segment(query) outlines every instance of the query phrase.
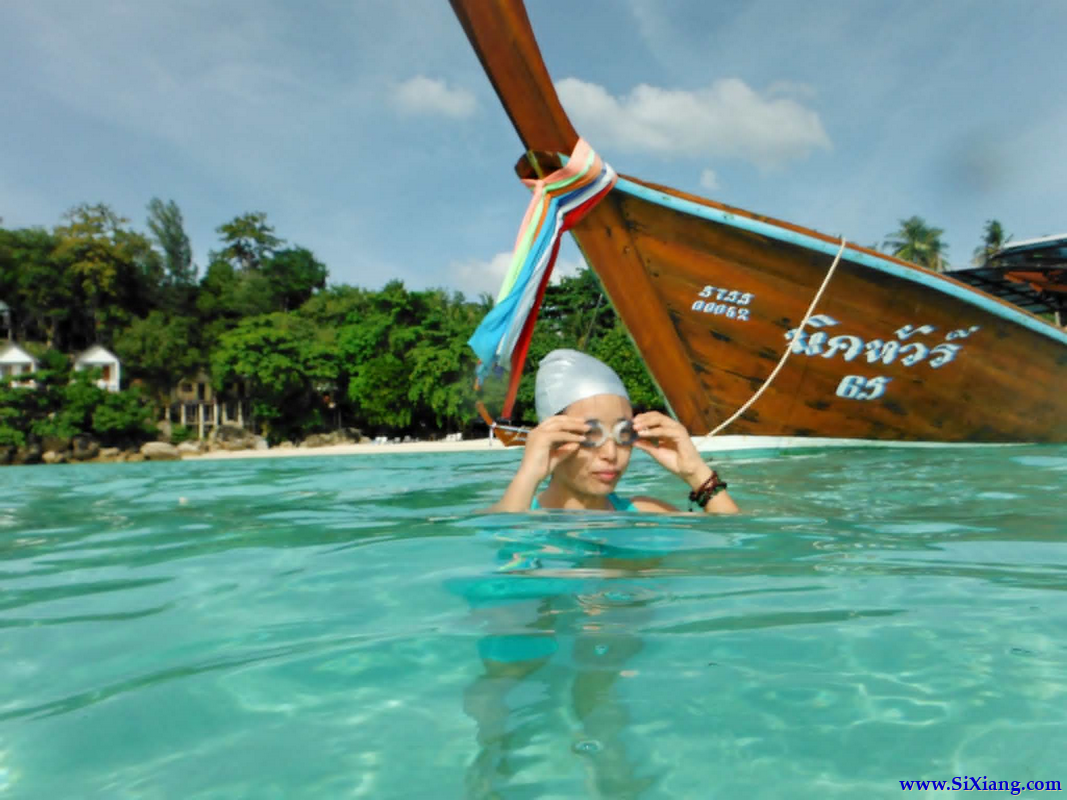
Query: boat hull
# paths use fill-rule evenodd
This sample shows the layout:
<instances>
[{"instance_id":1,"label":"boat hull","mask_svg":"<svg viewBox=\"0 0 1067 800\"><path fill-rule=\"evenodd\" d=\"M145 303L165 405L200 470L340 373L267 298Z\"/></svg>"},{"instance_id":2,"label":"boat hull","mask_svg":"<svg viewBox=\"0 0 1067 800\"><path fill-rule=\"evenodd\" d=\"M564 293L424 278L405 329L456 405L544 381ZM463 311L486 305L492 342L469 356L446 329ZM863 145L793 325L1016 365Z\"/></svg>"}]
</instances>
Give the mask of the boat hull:
<instances>
[{"instance_id":1,"label":"boat hull","mask_svg":"<svg viewBox=\"0 0 1067 800\"><path fill-rule=\"evenodd\" d=\"M795 331L828 273L838 242L797 228L760 233L656 203L668 189L644 186L652 200L617 190L609 198L606 219L620 218L631 245L653 295L644 299L667 311L675 341L691 368L692 378L671 373L654 348L641 351L672 407L699 406L700 416L679 418L695 433L706 432L735 413L768 379L787 347L791 352L785 365L761 397L723 432L744 435L947 442L1058 442L1067 439L1067 394L1062 380L1067 366L1067 337L1045 322L940 275L858 248L846 247L807 328L798 335ZM673 197L736 220L737 213L674 193ZM594 216L576 229L577 238L604 236ZM619 311L630 330L642 326L641 315ZM603 262L595 266L603 277L619 272L618 266ZM615 274L611 284L625 283L628 278Z\"/></svg>"}]
</instances>

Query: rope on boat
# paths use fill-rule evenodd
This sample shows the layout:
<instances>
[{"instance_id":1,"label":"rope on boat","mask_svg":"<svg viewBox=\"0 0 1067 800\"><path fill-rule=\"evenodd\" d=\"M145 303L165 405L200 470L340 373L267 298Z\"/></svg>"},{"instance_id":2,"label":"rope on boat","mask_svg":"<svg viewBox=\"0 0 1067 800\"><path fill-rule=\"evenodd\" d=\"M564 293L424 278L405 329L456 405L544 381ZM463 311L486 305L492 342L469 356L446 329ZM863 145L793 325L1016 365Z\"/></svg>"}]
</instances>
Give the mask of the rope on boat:
<instances>
[{"instance_id":1,"label":"rope on boat","mask_svg":"<svg viewBox=\"0 0 1067 800\"><path fill-rule=\"evenodd\" d=\"M753 405L773 381L785 364L793 350L793 341L788 341L786 349L776 367L750 399L728 419L722 423L709 433L708 437L714 436L731 424ZM808 322L816 306L823 294L840 261L847 244L846 239L842 237L839 250L821 285L808 308L806 313L796 331L796 337L800 334Z\"/></svg>"}]
</instances>

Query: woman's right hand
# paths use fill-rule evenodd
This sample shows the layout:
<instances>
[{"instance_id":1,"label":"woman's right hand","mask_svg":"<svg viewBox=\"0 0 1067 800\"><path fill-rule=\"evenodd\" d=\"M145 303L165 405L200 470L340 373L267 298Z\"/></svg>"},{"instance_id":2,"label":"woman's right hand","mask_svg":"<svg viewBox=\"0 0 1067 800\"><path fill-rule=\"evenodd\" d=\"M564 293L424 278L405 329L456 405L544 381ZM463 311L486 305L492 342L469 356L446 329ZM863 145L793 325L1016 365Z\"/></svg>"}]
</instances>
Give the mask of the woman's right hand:
<instances>
[{"instance_id":1,"label":"woman's right hand","mask_svg":"<svg viewBox=\"0 0 1067 800\"><path fill-rule=\"evenodd\" d=\"M562 462L576 454L590 427L584 419L563 415L558 415L548 418L527 434L524 454L519 472L524 472L539 483L550 474Z\"/></svg>"}]
</instances>

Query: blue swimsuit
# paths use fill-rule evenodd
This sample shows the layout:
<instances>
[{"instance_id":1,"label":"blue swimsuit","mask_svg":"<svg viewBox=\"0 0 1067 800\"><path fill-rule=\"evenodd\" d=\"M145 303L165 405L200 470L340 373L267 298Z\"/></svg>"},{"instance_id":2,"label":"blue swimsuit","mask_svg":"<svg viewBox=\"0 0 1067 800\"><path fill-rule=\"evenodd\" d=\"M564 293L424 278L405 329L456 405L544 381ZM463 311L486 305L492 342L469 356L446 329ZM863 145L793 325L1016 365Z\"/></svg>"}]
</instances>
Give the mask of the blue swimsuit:
<instances>
[{"instance_id":1,"label":"blue swimsuit","mask_svg":"<svg viewBox=\"0 0 1067 800\"><path fill-rule=\"evenodd\" d=\"M621 497L613 492L608 495L608 500L611 505L613 510L627 512L637 512L638 510L634 505L630 499ZM531 510L542 510L539 504L536 494L531 503Z\"/></svg>"}]
</instances>

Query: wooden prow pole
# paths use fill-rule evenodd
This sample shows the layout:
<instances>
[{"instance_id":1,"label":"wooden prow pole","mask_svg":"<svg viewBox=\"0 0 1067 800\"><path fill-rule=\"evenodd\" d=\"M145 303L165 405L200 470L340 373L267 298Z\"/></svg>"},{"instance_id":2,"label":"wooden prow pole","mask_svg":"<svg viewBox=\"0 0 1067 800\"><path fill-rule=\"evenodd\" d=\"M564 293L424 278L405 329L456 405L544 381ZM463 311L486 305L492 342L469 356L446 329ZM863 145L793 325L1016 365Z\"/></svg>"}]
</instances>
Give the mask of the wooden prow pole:
<instances>
[{"instance_id":1,"label":"wooden prow pole","mask_svg":"<svg viewBox=\"0 0 1067 800\"><path fill-rule=\"evenodd\" d=\"M539 51L533 31L521 0L451 0L452 6L507 113L527 150L541 150L569 154L579 139L560 102ZM618 201L610 194L572 232L584 256L599 277L606 293L627 328L657 384L663 388L672 386L701 387L684 345L656 291L629 232ZM691 433L704 434L713 427L705 399L699 391L674 392L665 390L672 411Z\"/></svg>"},{"instance_id":2,"label":"wooden prow pole","mask_svg":"<svg viewBox=\"0 0 1067 800\"><path fill-rule=\"evenodd\" d=\"M523 4L509 0L451 0L451 4L506 112L527 149L538 149L569 154L577 142L578 136L558 99L549 74L539 51L535 37Z\"/></svg>"}]
</instances>

